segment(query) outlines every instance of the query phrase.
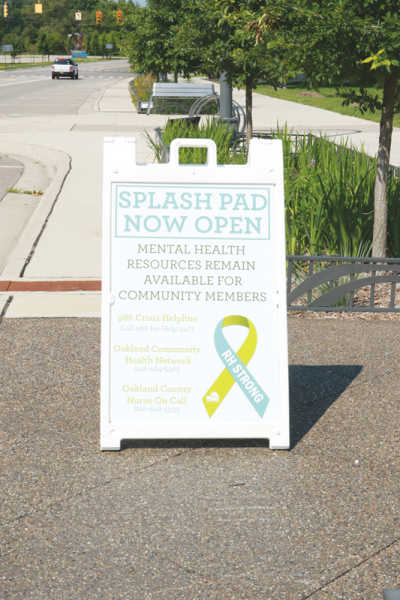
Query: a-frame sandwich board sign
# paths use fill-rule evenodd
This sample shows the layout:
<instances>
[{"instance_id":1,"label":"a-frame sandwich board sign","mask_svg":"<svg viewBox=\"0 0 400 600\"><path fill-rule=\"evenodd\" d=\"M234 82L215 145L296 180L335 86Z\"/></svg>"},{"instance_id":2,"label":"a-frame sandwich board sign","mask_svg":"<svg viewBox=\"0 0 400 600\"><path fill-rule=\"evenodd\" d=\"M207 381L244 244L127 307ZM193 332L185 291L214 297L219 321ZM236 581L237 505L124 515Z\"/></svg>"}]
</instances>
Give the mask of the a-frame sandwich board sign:
<instances>
[{"instance_id":1,"label":"a-frame sandwich board sign","mask_svg":"<svg viewBox=\"0 0 400 600\"><path fill-rule=\"evenodd\" d=\"M123 439L266 438L272 449L289 449L289 417L283 162L281 140L252 140L246 165L217 165L216 144L210 140L173 140L170 149L170 162L166 164L137 164L135 138L104 138L101 383L101 449L118 450ZM207 148L207 162L203 165L179 164L179 148L198 146Z\"/></svg>"}]
</instances>

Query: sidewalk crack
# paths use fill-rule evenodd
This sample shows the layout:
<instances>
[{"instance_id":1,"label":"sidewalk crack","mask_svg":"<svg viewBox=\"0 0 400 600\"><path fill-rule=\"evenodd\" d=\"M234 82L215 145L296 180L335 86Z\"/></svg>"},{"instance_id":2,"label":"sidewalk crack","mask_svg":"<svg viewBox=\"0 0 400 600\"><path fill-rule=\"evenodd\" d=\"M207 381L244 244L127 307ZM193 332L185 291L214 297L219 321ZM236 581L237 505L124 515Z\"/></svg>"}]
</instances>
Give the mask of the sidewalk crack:
<instances>
[{"instance_id":1,"label":"sidewalk crack","mask_svg":"<svg viewBox=\"0 0 400 600\"><path fill-rule=\"evenodd\" d=\"M176 454L155 461L139 469L135 469L119 475L116 477L112 477L95 485L76 493L54 501L44 506L3 522L0 526L3 527L40 513L46 512L53 507L78 497L82 497L87 494L104 486L135 474L140 474L157 465L172 460L192 451L202 447L201 442L191 447Z\"/></svg>"},{"instance_id":2,"label":"sidewalk crack","mask_svg":"<svg viewBox=\"0 0 400 600\"><path fill-rule=\"evenodd\" d=\"M385 550L400 542L400 536L391 542L383 546L371 555L362 560L352 567L347 569L333 578L331 580L312 592L308 595L303 597L302 600L307 600L317 593L325 589L333 583L355 570L375 557Z\"/></svg>"}]
</instances>

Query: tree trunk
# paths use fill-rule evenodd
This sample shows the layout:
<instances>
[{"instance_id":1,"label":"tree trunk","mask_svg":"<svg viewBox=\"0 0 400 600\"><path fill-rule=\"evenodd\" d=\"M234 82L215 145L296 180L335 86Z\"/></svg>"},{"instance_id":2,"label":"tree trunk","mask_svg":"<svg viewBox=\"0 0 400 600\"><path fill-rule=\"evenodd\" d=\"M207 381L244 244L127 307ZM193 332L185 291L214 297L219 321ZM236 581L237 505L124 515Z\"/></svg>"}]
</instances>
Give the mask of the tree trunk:
<instances>
[{"instance_id":1,"label":"tree trunk","mask_svg":"<svg viewBox=\"0 0 400 600\"><path fill-rule=\"evenodd\" d=\"M177 83L178 83L178 70L175 70L174 73L174 82Z\"/></svg>"},{"instance_id":2,"label":"tree trunk","mask_svg":"<svg viewBox=\"0 0 400 600\"><path fill-rule=\"evenodd\" d=\"M384 84L382 108L382 114L380 124L380 131L377 168L375 184L374 205L373 256L380 257L386 257L387 251L387 188L393 125L394 106L395 100L397 79L394 73Z\"/></svg>"},{"instance_id":3,"label":"tree trunk","mask_svg":"<svg viewBox=\"0 0 400 600\"><path fill-rule=\"evenodd\" d=\"M246 120L247 124L246 135L246 141L247 151L249 148L250 141L252 138L253 130L252 107L252 90L253 78L247 75L246 80Z\"/></svg>"}]
</instances>

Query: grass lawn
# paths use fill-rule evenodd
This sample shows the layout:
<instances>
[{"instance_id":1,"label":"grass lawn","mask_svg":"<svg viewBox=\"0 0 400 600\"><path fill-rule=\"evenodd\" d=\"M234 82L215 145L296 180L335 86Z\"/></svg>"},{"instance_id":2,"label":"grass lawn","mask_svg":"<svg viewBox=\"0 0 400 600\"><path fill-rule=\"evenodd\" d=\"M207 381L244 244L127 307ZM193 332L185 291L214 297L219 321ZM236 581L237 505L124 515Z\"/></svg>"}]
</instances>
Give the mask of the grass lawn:
<instances>
[{"instance_id":1,"label":"grass lawn","mask_svg":"<svg viewBox=\"0 0 400 600\"><path fill-rule=\"evenodd\" d=\"M381 111L377 111L373 114L369 113L362 115L358 109L354 106L342 106L342 99L335 96L336 89L332 87L325 87L319 88L319 93L324 97L299 96L300 93L308 91L307 88L298 85L291 85L286 89L279 89L276 91L268 84L262 83L257 85L256 92L262 94L275 98L282 99L331 111L348 116L355 116L359 118L380 123ZM394 126L400 127L400 114L394 115ZM368 90L375 95L377 91L372 89ZM378 92L382 96L382 91ZM315 90L309 90L312 92Z\"/></svg>"}]
</instances>

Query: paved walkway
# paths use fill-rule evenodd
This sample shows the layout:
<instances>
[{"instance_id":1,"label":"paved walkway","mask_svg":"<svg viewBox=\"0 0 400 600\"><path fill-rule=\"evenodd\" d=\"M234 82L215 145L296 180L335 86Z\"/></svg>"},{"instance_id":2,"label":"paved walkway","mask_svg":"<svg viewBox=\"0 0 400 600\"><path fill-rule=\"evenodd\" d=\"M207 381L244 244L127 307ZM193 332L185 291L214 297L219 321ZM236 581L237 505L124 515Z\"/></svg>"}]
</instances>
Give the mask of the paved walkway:
<instances>
[{"instance_id":1,"label":"paved walkway","mask_svg":"<svg viewBox=\"0 0 400 600\"><path fill-rule=\"evenodd\" d=\"M253 96L253 114L254 130L276 129L278 123L281 128L287 123L290 131L323 133L333 138L342 138L347 139L357 147L364 146L365 151L373 157L377 152L379 136L379 124L355 117L346 116L326 110L269 97L255 92ZM400 128L394 128L391 155L391 165L400 166ZM245 106L245 91L234 90L233 97L240 105ZM215 85L216 89L219 90L219 86Z\"/></svg>"},{"instance_id":2,"label":"paved walkway","mask_svg":"<svg viewBox=\"0 0 400 600\"><path fill-rule=\"evenodd\" d=\"M99 94L95 92L80 108L78 115L34 115L16 118L7 117L0 120L0 150L6 150L12 142L14 155L26 153L31 155L45 148L56 156L52 167L59 176L58 188L47 191L32 219L36 222L35 227L29 222L30 234L25 232L9 260L0 274L0 279L7 280L19 279L22 271L25 279L42 280L77 279L101 279L102 154L104 136L136 136L139 162L153 161L153 157L142 134L145 128L151 134L156 126L163 126L166 117L138 115L130 99L128 88L129 77L118 81ZM378 145L379 126L375 123L269 97L254 93L254 119L255 129L275 128L278 122L282 126L286 123L296 131L321 131L333 136L346 136L357 145L364 144L367 151L374 155ZM74 306L71 316L88 315L89 307L95 307L93 316L99 316L100 299L93 293L90 297L49 298L51 306L38 302L38 313L29 300L17 296L6 317L33 316L60 316L66 305ZM400 165L400 130L395 129L391 163ZM234 98L244 105L244 92L234 91ZM0 293L0 311L10 296ZM57 308L60 302L64 308ZM32 252L34 241L37 245Z\"/></svg>"},{"instance_id":3,"label":"paved walkway","mask_svg":"<svg viewBox=\"0 0 400 600\"><path fill-rule=\"evenodd\" d=\"M292 450L272 452L260 441L129 442L121 453L99 452L99 399L100 323L98 319L5 319L0 328L0 364L1 482L2 498L0 598L7 600L94 600L180 600L297 600L382 600L382 589L400 587L400 525L399 362L398 344L400 324L391 322L335 321L291 318L289 326Z\"/></svg>"},{"instance_id":4,"label":"paved walkway","mask_svg":"<svg viewBox=\"0 0 400 600\"><path fill-rule=\"evenodd\" d=\"M0 312L12 292L13 300L0 327L1 555L0 599L9 600L92 600L158 600L295 600L381 600L383 588L400 587L400 486L398 322L289 319L289 335L292 450L271 452L266 443L249 441L125 443L124 452L99 452L99 407L100 319L37 319L17 317L98 316L101 296L91 287L100 276L102 142L105 135L137 135L140 161L149 153L140 135L144 125L150 130L164 122L164 118L137 115L127 101L124 84L117 84L102 96L89 98L78 115L0 119L0 153L23 154L53 176L2 272L0 284ZM334 132L342 133L348 118L255 95L256 126L262 128L286 122L304 131L323 112ZM24 293L23 284L64 279L62 292L44 292ZM356 120L365 127L360 135L376 135L376 125ZM78 277L81 292L70 289ZM36 248L33 242L46 223Z\"/></svg>"}]
</instances>

